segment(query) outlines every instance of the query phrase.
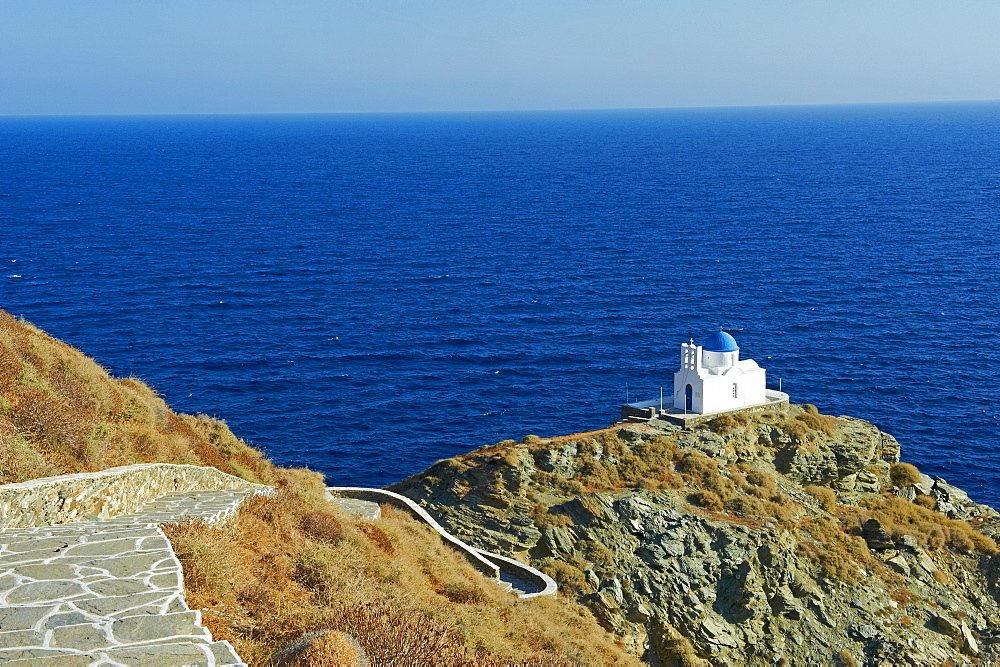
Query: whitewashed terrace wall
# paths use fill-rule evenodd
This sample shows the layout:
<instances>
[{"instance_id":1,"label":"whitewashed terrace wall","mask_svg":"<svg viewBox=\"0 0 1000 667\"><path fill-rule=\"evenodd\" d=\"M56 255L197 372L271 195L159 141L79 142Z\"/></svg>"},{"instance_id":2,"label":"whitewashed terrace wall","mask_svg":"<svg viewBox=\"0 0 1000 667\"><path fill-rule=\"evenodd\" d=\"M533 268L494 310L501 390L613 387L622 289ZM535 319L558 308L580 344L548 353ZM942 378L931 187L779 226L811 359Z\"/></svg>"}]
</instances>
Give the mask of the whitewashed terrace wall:
<instances>
[{"instance_id":1,"label":"whitewashed terrace wall","mask_svg":"<svg viewBox=\"0 0 1000 667\"><path fill-rule=\"evenodd\" d=\"M270 487L249 482L211 467L158 463L149 463L111 468L97 472L71 474L0 486L0 531L15 528L28 528L76 521L90 517L103 519L135 511L143 504L171 492L219 489L259 488L263 491Z\"/></svg>"}]
</instances>

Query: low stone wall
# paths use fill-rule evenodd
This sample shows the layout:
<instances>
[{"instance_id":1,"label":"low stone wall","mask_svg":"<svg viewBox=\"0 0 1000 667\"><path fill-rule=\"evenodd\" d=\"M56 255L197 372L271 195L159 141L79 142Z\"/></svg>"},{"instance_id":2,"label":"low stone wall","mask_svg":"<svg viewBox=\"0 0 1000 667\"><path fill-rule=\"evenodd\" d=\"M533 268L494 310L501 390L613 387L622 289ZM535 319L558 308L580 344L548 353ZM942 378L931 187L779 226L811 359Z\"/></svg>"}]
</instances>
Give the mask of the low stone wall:
<instances>
[{"instance_id":1,"label":"low stone wall","mask_svg":"<svg viewBox=\"0 0 1000 667\"><path fill-rule=\"evenodd\" d=\"M766 394L767 402L739 408L706 414L692 413L679 413L672 407L668 410L660 410L658 401L649 401L624 405L621 408L621 419L626 422L644 422L653 419L657 419L680 426L685 429L689 429L723 415L744 414L750 414L771 411L786 411L790 405L788 393L767 389Z\"/></svg>"},{"instance_id":2,"label":"low stone wall","mask_svg":"<svg viewBox=\"0 0 1000 667\"><path fill-rule=\"evenodd\" d=\"M344 497L371 501L379 503L385 503L412 513L420 520L428 524L441 536L442 540L460 551L474 567L494 580L500 580L500 571L497 565L485 558L474 548L450 534L428 513L411 499L396 493L379 489L356 487L328 487L328 491Z\"/></svg>"},{"instance_id":3,"label":"low stone wall","mask_svg":"<svg viewBox=\"0 0 1000 667\"><path fill-rule=\"evenodd\" d=\"M443 540L463 553L472 565L492 579L500 580L500 572L507 573L520 580L537 588L537 592L520 594L520 598L531 598L546 595L554 595L557 591L557 584L551 577L530 566L513 559L476 548L451 535L423 508L410 498L396 493L380 489L356 487L328 487L328 491L343 497L389 504L410 512L433 528Z\"/></svg>"},{"instance_id":4,"label":"low stone wall","mask_svg":"<svg viewBox=\"0 0 1000 667\"><path fill-rule=\"evenodd\" d=\"M520 598L524 599L557 594L557 583L549 576L534 568L514 559L473 547L478 552L488 560L496 564L502 573L507 573L539 589L535 592L519 594Z\"/></svg>"},{"instance_id":5,"label":"low stone wall","mask_svg":"<svg viewBox=\"0 0 1000 667\"><path fill-rule=\"evenodd\" d=\"M136 511L141 505L171 492L216 489L268 488L222 472L212 467L158 463L151 463L112 468L97 472L71 474L0 486L0 531L15 528L29 528L77 521L92 517L104 519Z\"/></svg>"}]
</instances>

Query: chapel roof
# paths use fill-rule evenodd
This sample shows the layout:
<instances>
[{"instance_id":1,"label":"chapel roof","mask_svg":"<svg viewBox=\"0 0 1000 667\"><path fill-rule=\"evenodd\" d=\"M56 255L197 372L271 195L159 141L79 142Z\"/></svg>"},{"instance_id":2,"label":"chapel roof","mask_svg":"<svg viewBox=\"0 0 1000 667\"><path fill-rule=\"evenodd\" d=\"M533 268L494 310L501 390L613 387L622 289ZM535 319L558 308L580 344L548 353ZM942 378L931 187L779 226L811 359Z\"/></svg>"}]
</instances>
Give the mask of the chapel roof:
<instances>
[{"instance_id":1,"label":"chapel roof","mask_svg":"<svg viewBox=\"0 0 1000 667\"><path fill-rule=\"evenodd\" d=\"M736 340L729 334L723 331L717 331L708 336L703 346L703 350L715 352L735 352L739 350Z\"/></svg>"}]
</instances>

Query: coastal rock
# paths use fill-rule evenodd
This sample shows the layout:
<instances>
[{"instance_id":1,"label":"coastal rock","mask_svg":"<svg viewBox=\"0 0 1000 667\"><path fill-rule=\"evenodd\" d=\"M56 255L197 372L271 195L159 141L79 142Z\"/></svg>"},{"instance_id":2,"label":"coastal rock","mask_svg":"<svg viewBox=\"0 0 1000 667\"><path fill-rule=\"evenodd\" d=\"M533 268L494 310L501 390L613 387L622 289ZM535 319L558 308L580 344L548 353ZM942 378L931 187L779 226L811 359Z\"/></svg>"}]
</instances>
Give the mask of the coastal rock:
<instances>
[{"instance_id":1,"label":"coastal rock","mask_svg":"<svg viewBox=\"0 0 1000 667\"><path fill-rule=\"evenodd\" d=\"M888 549L893 548L894 544L892 538L885 530L879 521L875 519L868 519L862 525L862 536L870 549L875 550Z\"/></svg>"},{"instance_id":2,"label":"coastal rock","mask_svg":"<svg viewBox=\"0 0 1000 667\"><path fill-rule=\"evenodd\" d=\"M860 665L968 663L972 656L985 662L1000 660L1000 643L979 639L1000 635L1000 556L989 556L995 545L985 536L995 512L938 478L921 477L911 494L900 494L890 481L890 465L899 461L899 443L869 423L849 417L829 418L792 407L788 413L720 422L688 431L652 422L566 438L499 445L469 454L391 487L421 503L453 533L477 546L525 558L557 578L564 594L575 597L631 651L651 664L838 664L847 653ZM922 496L931 496L947 513L927 509ZM975 527L954 521L976 517ZM440 489L466 489L461 495Z\"/></svg>"}]
</instances>

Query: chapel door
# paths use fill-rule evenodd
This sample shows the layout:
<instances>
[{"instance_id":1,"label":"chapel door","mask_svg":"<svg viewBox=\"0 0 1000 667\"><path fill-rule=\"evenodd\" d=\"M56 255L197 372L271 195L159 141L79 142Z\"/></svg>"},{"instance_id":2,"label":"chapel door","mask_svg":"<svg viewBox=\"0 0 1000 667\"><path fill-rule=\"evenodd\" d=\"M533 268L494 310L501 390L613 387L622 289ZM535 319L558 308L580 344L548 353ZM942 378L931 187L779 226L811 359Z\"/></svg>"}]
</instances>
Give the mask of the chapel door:
<instances>
[{"instance_id":1,"label":"chapel door","mask_svg":"<svg viewBox=\"0 0 1000 667\"><path fill-rule=\"evenodd\" d=\"M693 412L693 388L691 384L687 384L685 390L685 410L688 412Z\"/></svg>"}]
</instances>

